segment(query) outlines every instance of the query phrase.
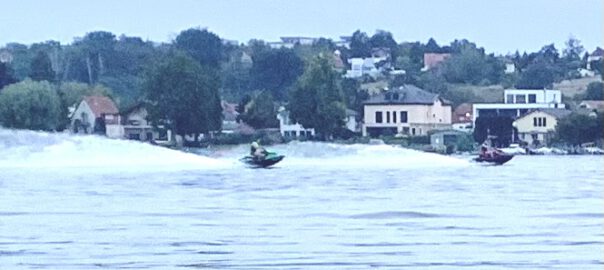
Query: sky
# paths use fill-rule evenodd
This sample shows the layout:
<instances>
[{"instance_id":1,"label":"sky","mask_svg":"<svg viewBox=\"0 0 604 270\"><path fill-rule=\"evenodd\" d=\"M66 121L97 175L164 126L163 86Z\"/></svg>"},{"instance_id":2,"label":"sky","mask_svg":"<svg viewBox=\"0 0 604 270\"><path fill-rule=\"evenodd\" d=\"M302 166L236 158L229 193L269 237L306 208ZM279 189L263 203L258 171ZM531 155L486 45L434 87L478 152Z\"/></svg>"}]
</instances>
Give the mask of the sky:
<instances>
[{"instance_id":1,"label":"sky","mask_svg":"<svg viewBox=\"0 0 604 270\"><path fill-rule=\"evenodd\" d=\"M206 28L224 38L244 43L253 38L277 42L281 36L300 36L338 38L343 35L351 35L357 28L371 35L378 29L390 31L397 42L412 41L426 42L432 36L441 47L456 39L467 39L495 54L506 54L517 50L531 52L539 50L542 46L553 43L561 50L566 40L572 36L580 40L585 48L591 51L597 46L604 47L604 0L364 0L339 1L331 0L216 0L212 1L196 0L86 0L21 0L17 1L1 1L3 13L0 17L0 46L12 41L27 44L49 40L71 43L75 37L82 37L88 32L100 30L109 31L117 35L137 36L157 42L171 42L180 31L193 27Z\"/></svg>"}]
</instances>

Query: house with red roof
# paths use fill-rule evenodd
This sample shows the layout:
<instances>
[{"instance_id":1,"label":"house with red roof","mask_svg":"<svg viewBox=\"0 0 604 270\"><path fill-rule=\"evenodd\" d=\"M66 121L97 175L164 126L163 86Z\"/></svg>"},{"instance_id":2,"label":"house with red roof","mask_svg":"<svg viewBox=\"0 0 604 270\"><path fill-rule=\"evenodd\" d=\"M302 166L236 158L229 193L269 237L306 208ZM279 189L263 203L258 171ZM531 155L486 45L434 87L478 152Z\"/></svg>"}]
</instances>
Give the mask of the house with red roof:
<instances>
[{"instance_id":1,"label":"house with red roof","mask_svg":"<svg viewBox=\"0 0 604 270\"><path fill-rule=\"evenodd\" d=\"M106 124L119 123L119 112L114 102L110 98L103 96L86 96L78 105L71 116L70 130L74 133L87 134L97 133L105 135L105 128Z\"/></svg>"}]
</instances>

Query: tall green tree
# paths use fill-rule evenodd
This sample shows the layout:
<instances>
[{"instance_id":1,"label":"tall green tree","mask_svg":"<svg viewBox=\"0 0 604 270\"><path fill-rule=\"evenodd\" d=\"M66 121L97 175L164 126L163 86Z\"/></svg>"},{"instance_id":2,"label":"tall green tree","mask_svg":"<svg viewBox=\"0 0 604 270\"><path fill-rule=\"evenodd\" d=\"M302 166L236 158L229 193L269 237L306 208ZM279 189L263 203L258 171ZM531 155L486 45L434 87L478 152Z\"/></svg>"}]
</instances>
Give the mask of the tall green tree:
<instances>
[{"instance_id":1,"label":"tall green tree","mask_svg":"<svg viewBox=\"0 0 604 270\"><path fill-rule=\"evenodd\" d=\"M4 86L14 83L17 80L14 77L12 69L6 63L0 62L0 92Z\"/></svg>"},{"instance_id":2,"label":"tall green tree","mask_svg":"<svg viewBox=\"0 0 604 270\"><path fill-rule=\"evenodd\" d=\"M330 139L336 130L344 125L345 112L346 108L343 94L340 84L340 74L333 70L332 65L325 56L319 56L308 65L304 73L299 80L297 87L292 91L289 105L290 113L290 117L295 121L307 128L314 128L321 139Z\"/></svg>"},{"instance_id":3,"label":"tall green tree","mask_svg":"<svg viewBox=\"0 0 604 270\"><path fill-rule=\"evenodd\" d=\"M350 45L350 54L351 58L360 57L369 57L371 54L371 46L368 35L364 32L358 30L353 33L353 34L351 38Z\"/></svg>"},{"instance_id":4,"label":"tall green tree","mask_svg":"<svg viewBox=\"0 0 604 270\"><path fill-rule=\"evenodd\" d=\"M560 141L572 145L578 145L583 143L592 142L603 139L604 125L603 113L599 113L595 116L576 113L573 113L559 120L556 126L556 138Z\"/></svg>"},{"instance_id":5,"label":"tall green tree","mask_svg":"<svg viewBox=\"0 0 604 270\"><path fill-rule=\"evenodd\" d=\"M177 48L189 54L194 59L203 65L208 65L216 68L225 57L223 45L221 39L215 34L205 29L200 29L192 28L183 31L177 36L174 43Z\"/></svg>"},{"instance_id":6,"label":"tall green tree","mask_svg":"<svg viewBox=\"0 0 604 270\"><path fill-rule=\"evenodd\" d=\"M65 115L61 115L60 101L56 90L49 82L45 81L38 82L27 79L27 80L7 86L0 94L0 125L10 128L40 130L51 131L57 129L62 117L68 117Z\"/></svg>"},{"instance_id":7,"label":"tall green tree","mask_svg":"<svg viewBox=\"0 0 604 270\"><path fill-rule=\"evenodd\" d=\"M278 101L283 101L286 99L288 90L296 81L303 72L304 68L304 62L290 49L283 48L274 50L263 50L252 56L253 62L251 72L253 89L264 89L270 91L274 98Z\"/></svg>"},{"instance_id":8,"label":"tall green tree","mask_svg":"<svg viewBox=\"0 0 604 270\"><path fill-rule=\"evenodd\" d=\"M53 82L55 79L55 73L52 67L51 61L47 53L42 51L38 51L32 60L31 64L30 73L30 79L37 81L46 81Z\"/></svg>"},{"instance_id":9,"label":"tall green tree","mask_svg":"<svg viewBox=\"0 0 604 270\"><path fill-rule=\"evenodd\" d=\"M144 87L146 91L146 98L149 103L148 107L149 117L154 124L167 124L177 135L193 135L196 140L199 134L219 130L221 126L222 112L218 90L220 84L219 77L216 70L199 64L196 60L181 52L173 52L153 66L146 76Z\"/></svg>"},{"instance_id":10,"label":"tall green tree","mask_svg":"<svg viewBox=\"0 0 604 270\"><path fill-rule=\"evenodd\" d=\"M597 82L592 82L588 85L586 90L584 99L587 100L604 100L604 83L599 81Z\"/></svg>"},{"instance_id":11,"label":"tall green tree","mask_svg":"<svg viewBox=\"0 0 604 270\"><path fill-rule=\"evenodd\" d=\"M248 102L244 107L245 108L243 113L240 117L241 120L247 124L255 128L263 128L278 127L278 121L276 117L275 105L273 99L272 94L268 91L261 91L256 97Z\"/></svg>"}]
</instances>

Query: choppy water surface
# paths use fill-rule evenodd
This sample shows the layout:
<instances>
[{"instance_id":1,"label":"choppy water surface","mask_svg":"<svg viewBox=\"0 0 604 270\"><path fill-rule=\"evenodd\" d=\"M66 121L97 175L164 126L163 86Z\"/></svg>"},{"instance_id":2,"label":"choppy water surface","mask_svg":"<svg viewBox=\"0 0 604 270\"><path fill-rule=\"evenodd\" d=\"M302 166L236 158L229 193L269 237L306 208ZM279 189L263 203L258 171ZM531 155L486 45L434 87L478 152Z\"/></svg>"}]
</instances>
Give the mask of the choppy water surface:
<instances>
[{"instance_id":1,"label":"choppy water surface","mask_svg":"<svg viewBox=\"0 0 604 270\"><path fill-rule=\"evenodd\" d=\"M289 156L274 169L248 169L236 160L247 151L245 147L213 151L209 158L131 142L113 141L92 137L77 137L0 130L0 269L191 269L208 268L231 269L364 269L368 268L415 269L602 269L604 265L604 179L603 158L594 156L566 156L516 157L505 166L485 166L468 162L469 157L448 157L383 146L347 146L313 143L294 143L275 147Z\"/></svg>"}]
</instances>

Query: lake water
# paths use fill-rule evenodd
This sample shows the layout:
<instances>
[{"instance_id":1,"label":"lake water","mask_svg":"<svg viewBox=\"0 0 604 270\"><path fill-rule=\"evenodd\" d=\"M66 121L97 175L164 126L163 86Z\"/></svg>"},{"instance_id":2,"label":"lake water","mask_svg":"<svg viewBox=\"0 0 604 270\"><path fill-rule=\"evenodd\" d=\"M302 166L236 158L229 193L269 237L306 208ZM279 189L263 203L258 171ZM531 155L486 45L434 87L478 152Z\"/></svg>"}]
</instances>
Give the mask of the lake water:
<instances>
[{"instance_id":1,"label":"lake water","mask_svg":"<svg viewBox=\"0 0 604 270\"><path fill-rule=\"evenodd\" d=\"M159 148L144 144L93 137L73 137L32 132L0 130L0 269L276 269L542 269L602 269L604 265L604 173L602 156L518 156L504 166L486 166L470 162L471 157L449 157L386 146L353 145L349 146L315 143L292 143L271 148L288 156L273 169L248 169L236 160L248 151L247 147L211 150L204 156Z\"/></svg>"}]
</instances>

